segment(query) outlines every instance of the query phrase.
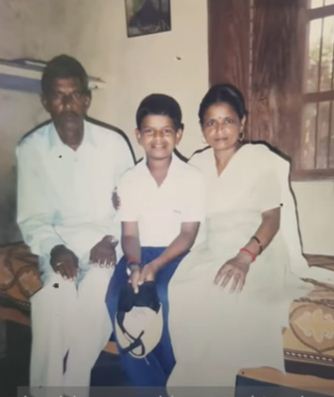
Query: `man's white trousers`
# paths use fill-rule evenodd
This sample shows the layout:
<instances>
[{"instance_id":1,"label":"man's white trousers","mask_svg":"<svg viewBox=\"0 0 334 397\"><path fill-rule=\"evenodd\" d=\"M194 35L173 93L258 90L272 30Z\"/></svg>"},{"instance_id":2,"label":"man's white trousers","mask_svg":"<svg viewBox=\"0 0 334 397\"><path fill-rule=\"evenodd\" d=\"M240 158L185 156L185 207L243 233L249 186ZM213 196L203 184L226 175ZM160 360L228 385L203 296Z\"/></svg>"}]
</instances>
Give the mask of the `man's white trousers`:
<instances>
[{"instance_id":1,"label":"man's white trousers","mask_svg":"<svg viewBox=\"0 0 334 397\"><path fill-rule=\"evenodd\" d=\"M77 287L74 281L65 280L58 274L52 272L43 287L31 298L32 320L32 347L30 371L30 387L67 386L89 386L91 370L101 351L108 341L112 330L111 323L105 302L106 292L113 269L92 266ZM64 369L65 356L67 356L66 364Z\"/></svg>"}]
</instances>

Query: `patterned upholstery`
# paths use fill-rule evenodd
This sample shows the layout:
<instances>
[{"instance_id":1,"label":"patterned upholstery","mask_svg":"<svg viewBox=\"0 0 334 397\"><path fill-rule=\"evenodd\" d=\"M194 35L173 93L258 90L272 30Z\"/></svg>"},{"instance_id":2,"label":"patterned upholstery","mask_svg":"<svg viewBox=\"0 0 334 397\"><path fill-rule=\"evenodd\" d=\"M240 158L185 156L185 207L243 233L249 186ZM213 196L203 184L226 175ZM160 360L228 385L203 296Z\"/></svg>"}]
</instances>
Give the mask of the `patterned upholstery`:
<instances>
[{"instance_id":1,"label":"patterned upholstery","mask_svg":"<svg viewBox=\"0 0 334 397\"><path fill-rule=\"evenodd\" d=\"M315 283L315 289L306 296L292 302L290 309L290 323L289 327L284 334L284 348L285 358L288 364L288 369L295 372L312 373L316 370L317 374L324 377L334 378L334 287L317 283ZM334 271L334 257L314 255L307 255L308 262L312 265L325 267Z\"/></svg>"},{"instance_id":2,"label":"patterned upholstery","mask_svg":"<svg viewBox=\"0 0 334 397\"><path fill-rule=\"evenodd\" d=\"M20 323L25 325L29 325L29 312L30 310L29 297L41 287L37 263L37 257L30 252L28 247L23 242L0 246L0 318Z\"/></svg>"},{"instance_id":3,"label":"patterned upholstery","mask_svg":"<svg viewBox=\"0 0 334 397\"><path fill-rule=\"evenodd\" d=\"M0 295L1 301L6 303L23 311L29 312L29 297L34 294L37 290L41 288L41 284L39 276L37 261L37 256L33 255L25 244L21 243L16 243L0 247Z\"/></svg>"}]
</instances>

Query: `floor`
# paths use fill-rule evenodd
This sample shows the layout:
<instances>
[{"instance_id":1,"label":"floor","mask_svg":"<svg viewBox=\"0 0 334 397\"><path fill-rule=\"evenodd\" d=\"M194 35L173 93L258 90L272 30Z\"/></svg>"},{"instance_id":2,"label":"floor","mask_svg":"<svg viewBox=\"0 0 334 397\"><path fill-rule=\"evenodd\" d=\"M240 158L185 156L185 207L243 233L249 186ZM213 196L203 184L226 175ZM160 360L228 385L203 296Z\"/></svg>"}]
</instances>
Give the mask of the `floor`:
<instances>
[{"instance_id":1,"label":"floor","mask_svg":"<svg viewBox=\"0 0 334 397\"><path fill-rule=\"evenodd\" d=\"M28 376L31 336L31 330L29 326L18 325L17 323L9 321L4 322L0 320L0 397L17 397L17 386L28 386ZM119 364L119 359L117 355L102 352L99 357L92 371L91 382L91 386L127 386L127 379ZM269 384L266 388L266 393L263 393L262 384L254 380L240 378L239 383L235 397L264 396L275 396L299 397L302 395L305 397L316 397L323 396L323 394L303 392L287 387L280 388ZM146 391L145 397L149 395ZM136 397L139 395L136 390ZM199 395L195 393L193 396ZM105 396L110 394L102 394ZM125 396L129 394L121 394Z\"/></svg>"},{"instance_id":2,"label":"floor","mask_svg":"<svg viewBox=\"0 0 334 397\"><path fill-rule=\"evenodd\" d=\"M30 342L31 338L30 331L30 327L24 326L20 326L15 323L9 322L4 322L2 325L5 341L5 349L0 360L0 395L5 397L13 396L16 391L16 387L22 385L28 385L28 370L30 350Z\"/></svg>"},{"instance_id":3,"label":"floor","mask_svg":"<svg viewBox=\"0 0 334 397\"><path fill-rule=\"evenodd\" d=\"M24 386L28 385L29 373L28 371L29 367L30 347L31 339L31 331L30 327L16 324L18 323L7 321L1 323L1 336L2 344L5 338L4 348L0 357L0 397L16 397L18 386ZM125 375L120 367L118 356L104 352L102 352L95 365L92 372L91 383L92 386L125 386L127 383Z\"/></svg>"}]
</instances>

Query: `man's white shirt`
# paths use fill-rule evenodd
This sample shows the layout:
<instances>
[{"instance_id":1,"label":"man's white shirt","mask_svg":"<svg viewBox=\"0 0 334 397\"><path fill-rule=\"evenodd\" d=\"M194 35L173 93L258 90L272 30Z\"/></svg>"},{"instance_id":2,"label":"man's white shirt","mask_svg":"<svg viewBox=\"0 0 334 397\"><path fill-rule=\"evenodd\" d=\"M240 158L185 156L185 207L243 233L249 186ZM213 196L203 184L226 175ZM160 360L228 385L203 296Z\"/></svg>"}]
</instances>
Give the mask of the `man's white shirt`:
<instances>
[{"instance_id":1,"label":"man's white shirt","mask_svg":"<svg viewBox=\"0 0 334 397\"><path fill-rule=\"evenodd\" d=\"M51 249L58 244L64 244L76 253L78 257L86 256L92 247L107 234L119 235L119 228L114 221L115 212L111 200L113 191L123 173L134 164L129 147L124 138L117 133L85 120L84 125L84 137L82 143L76 151L71 149L61 141L53 123L49 123L25 137L17 148L18 170L18 210L17 219L25 241L34 253L41 256L48 255Z\"/></svg>"}]
</instances>

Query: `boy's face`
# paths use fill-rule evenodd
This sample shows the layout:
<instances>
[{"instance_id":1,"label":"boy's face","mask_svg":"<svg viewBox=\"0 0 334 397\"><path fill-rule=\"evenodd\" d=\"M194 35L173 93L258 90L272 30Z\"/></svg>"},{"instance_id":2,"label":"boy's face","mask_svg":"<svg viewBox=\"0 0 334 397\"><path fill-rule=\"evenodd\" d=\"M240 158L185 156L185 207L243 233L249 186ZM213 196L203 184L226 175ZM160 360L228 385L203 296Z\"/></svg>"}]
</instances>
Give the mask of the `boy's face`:
<instances>
[{"instance_id":1,"label":"boy's face","mask_svg":"<svg viewBox=\"0 0 334 397\"><path fill-rule=\"evenodd\" d=\"M146 115L141 122L140 130L136 129L136 135L138 142L143 148L148 158L155 159L162 159L170 157L174 149L181 139L182 135L182 129L176 130L173 121L169 116L161 115Z\"/></svg>"}]
</instances>

